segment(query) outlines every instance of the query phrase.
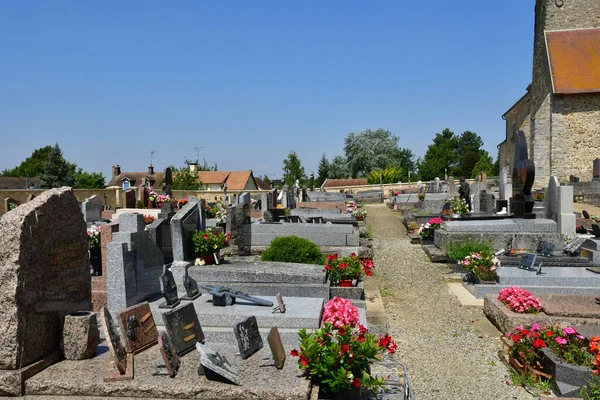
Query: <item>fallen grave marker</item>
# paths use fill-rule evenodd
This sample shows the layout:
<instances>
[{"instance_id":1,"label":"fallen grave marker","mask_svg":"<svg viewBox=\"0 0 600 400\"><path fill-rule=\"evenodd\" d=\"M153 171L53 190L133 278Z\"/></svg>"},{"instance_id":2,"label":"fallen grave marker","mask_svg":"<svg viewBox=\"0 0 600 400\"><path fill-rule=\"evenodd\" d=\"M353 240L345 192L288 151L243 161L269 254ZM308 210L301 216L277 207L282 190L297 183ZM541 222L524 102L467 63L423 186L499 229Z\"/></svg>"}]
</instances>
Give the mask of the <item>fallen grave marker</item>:
<instances>
[{"instance_id":1,"label":"fallen grave marker","mask_svg":"<svg viewBox=\"0 0 600 400\"><path fill-rule=\"evenodd\" d=\"M236 325L234 329L235 334L238 344L239 351L242 358L244 360L248 358L262 348L263 348L263 342L259 330L256 318L255 316L251 316Z\"/></svg>"},{"instance_id":2,"label":"fallen grave marker","mask_svg":"<svg viewBox=\"0 0 600 400\"><path fill-rule=\"evenodd\" d=\"M163 314L163 319L166 331L174 346L179 356L186 354L193 349L195 344L198 342L204 343L205 337L198 319L195 308L192 302L178 308L168 311Z\"/></svg>"}]
</instances>

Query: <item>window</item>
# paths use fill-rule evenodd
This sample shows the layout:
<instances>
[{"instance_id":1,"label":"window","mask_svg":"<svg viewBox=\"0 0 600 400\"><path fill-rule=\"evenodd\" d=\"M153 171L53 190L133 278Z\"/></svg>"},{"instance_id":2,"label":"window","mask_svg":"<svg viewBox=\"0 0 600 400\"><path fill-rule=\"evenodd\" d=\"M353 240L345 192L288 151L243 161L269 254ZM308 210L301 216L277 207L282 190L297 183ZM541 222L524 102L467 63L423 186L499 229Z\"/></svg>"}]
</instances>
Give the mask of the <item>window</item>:
<instances>
[{"instance_id":1,"label":"window","mask_svg":"<svg viewBox=\"0 0 600 400\"><path fill-rule=\"evenodd\" d=\"M123 182L123 191L125 191L129 189L130 187L130 181L128 179L124 179Z\"/></svg>"}]
</instances>

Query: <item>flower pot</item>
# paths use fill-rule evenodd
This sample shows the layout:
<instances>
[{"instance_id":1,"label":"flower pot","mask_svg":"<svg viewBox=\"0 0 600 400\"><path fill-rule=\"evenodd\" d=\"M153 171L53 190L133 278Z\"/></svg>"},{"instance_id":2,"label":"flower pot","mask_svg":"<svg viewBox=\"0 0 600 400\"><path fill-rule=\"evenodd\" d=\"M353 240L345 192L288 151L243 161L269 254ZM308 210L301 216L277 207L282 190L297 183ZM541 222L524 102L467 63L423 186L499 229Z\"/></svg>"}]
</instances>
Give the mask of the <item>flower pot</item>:
<instances>
[{"instance_id":1,"label":"flower pot","mask_svg":"<svg viewBox=\"0 0 600 400\"><path fill-rule=\"evenodd\" d=\"M343 287L353 287L353 280L340 280L338 284L338 286Z\"/></svg>"},{"instance_id":2,"label":"flower pot","mask_svg":"<svg viewBox=\"0 0 600 400\"><path fill-rule=\"evenodd\" d=\"M546 371L552 375L555 381L564 383L579 388L585 385L593 376L593 372L591 368L567 363L559 358L550 348L547 347L542 350L543 356L541 360L541 363ZM563 395L567 393L559 393Z\"/></svg>"},{"instance_id":3,"label":"flower pot","mask_svg":"<svg viewBox=\"0 0 600 400\"><path fill-rule=\"evenodd\" d=\"M368 400L368 391L364 390L360 388L352 388L342 389L334 395L336 400Z\"/></svg>"},{"instance_id":4,"label":"flower pot","mask_svg":"<svg viewBox=\"0 0 600 400\"><path fill-rule=\"evenodd\" d=\"M364 217L362 216L356 216L357 221L364 221Z\"/></svg>"},{"instance_id":5,"label":"flower pot","mask_svg":"<svg viewBox=\"0 0 600 400\"><path fill-rule=\"evenodd\" d=\"M220 252L218 249L217 252L208 254L201 254L199 258L203 259L206 266L207 265L218 265L220 262Z\"/></svg>"},{"instance_id":6,"label":"flower pot","mask_svg":"<svg viewBox=\"0 0 600 400\"><path fill-rule=\"evenodd\" d=\"M79 360L92 358L96 353L100 338L96 314L93 312L82 311L69 314L65 316L60 346L66 359L71 360Z\"/></svg>"}]
</instances>

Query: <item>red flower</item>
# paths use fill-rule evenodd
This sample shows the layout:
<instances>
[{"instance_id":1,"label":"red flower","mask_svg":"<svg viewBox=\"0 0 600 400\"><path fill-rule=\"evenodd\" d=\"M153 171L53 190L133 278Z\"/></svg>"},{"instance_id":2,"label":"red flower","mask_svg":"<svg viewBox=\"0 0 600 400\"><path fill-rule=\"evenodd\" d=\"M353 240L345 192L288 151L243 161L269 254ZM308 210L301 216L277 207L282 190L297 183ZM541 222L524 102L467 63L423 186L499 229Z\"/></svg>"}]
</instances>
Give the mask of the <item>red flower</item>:
<instances>
[{"instance_id":1,"label":"red flower","mask_svg":"<svg viewBox=\"0 0 600 400\"><path fill-rule=\"evenodd\" d=\"M343 355L348 352L350 351L350 347L346 344L345 344L341 346L341 350L340 351L342 355Z\"/></svg>"},{"instance_id":2,"label":"red flower","mask_svg":"<svg viewBox=\"0 0 600 400\"><path fill-rule=\"evenodd\" d=\"M551 331L547 331L546 334L548 337L552 337L553 336L553 332Z\"/></svg>"},{"instance_id":3,"label":"red flower","mask_svg":"<svg viewBox=\"0 0 600 400\"><path fill-rule=\"evenodd\" d=\"M517 334L516 334L512 336L512 340L515 344L516 343L521 339L521 335Z\"/></svg>"},{"instance_id":4,"label":"red flower","mask_svg":"<svg viewBox=\"0 0 600 400\"><path fill-rule=\"evenodd\" d=\"M521 333L524 335L528 335L531 333L527 330L523 330Z\"/></svg>"},{"instance_id":5,"label":"red flower","mask_svg":"<svg viewBox=\"0 0 600 400\"><path fill-rule=\"evenodd\" d=\"M546 345L544 341L540 339L536 339L533 343L533 346L536 348L542 348L546 347Z\"/></svg>"},{"instance_id":6,"label":"red flower","mask_svg":"<svg viewBox=\"0 0 600 400\"><path fill-rule=\"evenodd\" d=\"M360 379L357 377L353 379L352 383L353 387L357 388L361 386Z\"/></svg>"},{"instance_id":7,"label":"red flower","mask_svg":"<svg viewBox=\"0 0 600 400\"><path fill-rule=\"evenodd\" d=\"M303 366L306 367L308 364L309 359L305 357L305 356L301 354L300 357L300 361Z\"/></svg>"},{"instance_id":8,"label":"red flower","mask_svg":"<svg viewBox=\"0 0 600 400\"><path fill-rule=\"evenodd\" d=\"M365 333L369 330L364 326L362 324L360 325L359 326L359 332L364 334Z\"/></svg>"},{"instance_id":9,"label":"red flower","mask_svg":"<svg viewBox=\"0 0 600 400\"><path fill-rule=\"evenodd\" d=\"M363 342L365 341L365 337L364 334L360 334L357 338L358 343L359 342Z\"/></svg>"},{"instance_id":10,"label":"red flower","mask_svg":"<svg viewBox=\"0 0 600 400\"><path fill-rule=\"evenodd\" d=\"M290 351L290 356L295 357L299 356L299 353L297 349L294 349Z\"/></svg>"},{"instance_id":11,"label":"red flower","mask_svg":"<svg viewBox=\"0 0 600 400\"><path fill-rule=\"evenodd\" d=\"M324 270L325 271L329 271L331 268L332 267L328 264L326 264Z\"/></svg>"},{"instance_id":12,"label":"red flower","mask_svg":"<svg viewBox=\"0 0 600 400\"><path fill-rule=\"evenodd\" d=\"M349 264L344 263L340 263L339 267L340 269L344 269L349 266L347 265Z\"/></svg>"}]
</instances>

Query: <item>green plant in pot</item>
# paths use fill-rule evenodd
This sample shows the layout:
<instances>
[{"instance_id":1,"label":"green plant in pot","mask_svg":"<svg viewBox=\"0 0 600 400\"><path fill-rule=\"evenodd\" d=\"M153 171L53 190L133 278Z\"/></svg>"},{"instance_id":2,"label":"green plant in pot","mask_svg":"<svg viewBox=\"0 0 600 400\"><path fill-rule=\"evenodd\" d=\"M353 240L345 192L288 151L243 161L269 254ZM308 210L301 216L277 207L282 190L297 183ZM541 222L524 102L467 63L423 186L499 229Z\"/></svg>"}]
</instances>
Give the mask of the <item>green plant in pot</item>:
<instances>
[{"instance_id":1,"label":"green plant in pot","mask_svg":"<svg viewBox=\"0 0 600 400\"><path fill-rule=\"evenodd\" d=\"M450 202L450 209L452 214L455 215L463 215L468 213L467 203L466 203L465 199L457 197L454 197Z\"/></svg>"},{"instance_id":2,"label":"green plant in pot","mask_svg":"<svg viewBox=\"0 0 600 400\"><path fill-rule=\"evenodd\" d=\"M193 251L196 258L203 260L205 264L212 264L218 262L214 257L223 248L228 246L231 235L230 233L218 232L214 228L206 231L196 231L192 237Z\"/></svg>"},{"instance_id":3,"label":"green plant in pot","mask_svg":"<svg viewBox=\"0 0 600 400\"><path fill-rule=\"evenodd\" d=\"M497 278L497 274L496 270L500 267L500 260L492 253L488 251L481 251L468 255L463 260L458 263L460 265L471 274L475 278L481 281L495 281Z\"/></svg>"},{"instance_id":4,"label":"green plant in pot","mask_svg":"<svg viewBox=\"0 0 600 400\"><path fill-rule=\"evenodd\" d=\"M327 260L324 271L328 273L329 279L332 286L342 286L344 287L355 286L363 275L372 276L374 267L372 260L361 260L354 252L349 256L340 258L337 254L329 254Z\"/></svg>"},{"instance_id":5,"label":"green plant in pot","mask_svg":"<svg viewBox=\"0 0 600 400\"><path fill-rule=\"evenodd\" d=\"M376 336L372 334L358 322L358 311L348 299L333 298L325 305L322 327L309 334L306 329L299 330L300 342L299 349L294 349L289 353L294 357L298 357L298 365L306 377L320 387L322 396L335 399L348 398L353 395L357 398L367 398L369 392L376 393L381 388L385 381L384 377L372 376L371 371L371 365L382 358L385 353L394 353L397 347L394 341L388 334Z\"/></svg>"}]
</instances>

